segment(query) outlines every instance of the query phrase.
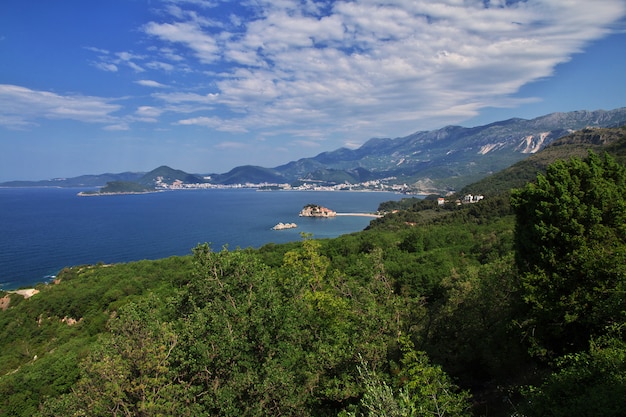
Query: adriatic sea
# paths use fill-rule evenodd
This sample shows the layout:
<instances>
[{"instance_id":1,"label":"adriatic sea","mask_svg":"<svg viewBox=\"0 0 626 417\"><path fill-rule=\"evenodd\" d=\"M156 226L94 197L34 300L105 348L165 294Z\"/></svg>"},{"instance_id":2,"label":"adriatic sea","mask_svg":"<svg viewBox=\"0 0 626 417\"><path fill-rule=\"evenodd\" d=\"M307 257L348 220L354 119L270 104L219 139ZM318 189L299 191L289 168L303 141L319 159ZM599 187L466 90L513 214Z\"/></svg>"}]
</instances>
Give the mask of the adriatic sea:
<instances>
[{"instance_id":1,"label":"adriatic sea","mask_svg":"<svg viewBox=\"0 0 626 417\"><path fill-rule=\"evenodd\" d=\"M383 192L281 191L258 191L250 189L222 189L171 191L146 194L79 197L77 189L49 188L0 188L0 289L6 290L29 286L49 280L64 267L84 264L128 262L145 259L156 259L177 255L188 255L197 244L207 242L217 252L226 244L229 249L253 247L257 248L269 243L281 243L300 240L302 232L312 234L314 238L330 238L364 229L372 219L368 217L342 216L327 219L298 217L303 206L310 203L322 205L340 213L367 213L376 211L380 202L401 199L404 195ZM271 228L279 222L297 224L297 228L276 231Z\"/></svg>"}]
</instances>

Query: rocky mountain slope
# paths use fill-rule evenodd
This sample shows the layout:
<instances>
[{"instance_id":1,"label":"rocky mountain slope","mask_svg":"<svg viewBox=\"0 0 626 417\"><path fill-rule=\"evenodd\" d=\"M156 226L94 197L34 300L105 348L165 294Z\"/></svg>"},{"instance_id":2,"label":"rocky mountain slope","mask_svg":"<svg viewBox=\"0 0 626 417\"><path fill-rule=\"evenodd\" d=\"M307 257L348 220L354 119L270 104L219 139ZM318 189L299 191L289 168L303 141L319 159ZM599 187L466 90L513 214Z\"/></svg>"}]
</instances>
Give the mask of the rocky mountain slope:
<instances>
[{"instance_id":1,"label":"rocky mountain slope","mask_svg":"<svg viewBox=\"0 0 626 417\"><path fill-rule=\"evenodd\" d=\"M618 162L626 163L626 125L619 128L586 128L565 136L551 143L537 153L477 182L468 185L459 191L459 195L470 194L482 194L493 195L508 191L514 188L518 188L536 179L538 173L545 173L547 167L558 159L568 160L574 157L583 159L587 157L590 151L601 155L606 152L612 155Z\"/></svg>"},{"instance_id":2,"label":"rocky mountain slope","mask_svg":"<svg viewBox=\"0 0 626 417\"><path fill-rule=\"evenodd\" d=\"M274 169L290 181L301 179L330 181L350 178L355 182L393 177L394 181L412 184L429 183L439 188L457 188L500 170L535 153L562 136L587 127L614 127L626 124L626 107L610 111L579 111L564 113L555 113L529 120L516 118L477 127L448 126L438 130L418 132L402 138L376 138L368 141L358 149L352 150L344 148L292 162Z\"/></svg>"}]
</instances>

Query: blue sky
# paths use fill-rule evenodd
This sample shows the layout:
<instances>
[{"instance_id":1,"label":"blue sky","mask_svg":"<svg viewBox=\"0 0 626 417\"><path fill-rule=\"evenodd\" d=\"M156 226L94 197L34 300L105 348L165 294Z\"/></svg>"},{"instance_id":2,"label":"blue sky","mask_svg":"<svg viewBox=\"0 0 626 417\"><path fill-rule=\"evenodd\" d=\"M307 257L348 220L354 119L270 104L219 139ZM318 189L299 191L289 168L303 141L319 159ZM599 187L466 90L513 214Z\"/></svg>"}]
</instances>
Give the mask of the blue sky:
<instances>
[{"instance_id":1,"label":"blue sky","mask_svg":"<svg viewBox=\"0 0 626 417\"><path fill-rule=\"evenodd\" d=\"M357 147L371 137L398 137L451 124L475 126L513 117L531 118L556 111L611 109L626 106L626 0L398 0L386 1L244 0L239 2L215 0L110 0L105 2L25 0L5 0L0 3L0 180L70 177L88 173L147 171L164 164L193 173L222 173L243 164L271 167L341 147Z\"/></svg>"}]
</instances>

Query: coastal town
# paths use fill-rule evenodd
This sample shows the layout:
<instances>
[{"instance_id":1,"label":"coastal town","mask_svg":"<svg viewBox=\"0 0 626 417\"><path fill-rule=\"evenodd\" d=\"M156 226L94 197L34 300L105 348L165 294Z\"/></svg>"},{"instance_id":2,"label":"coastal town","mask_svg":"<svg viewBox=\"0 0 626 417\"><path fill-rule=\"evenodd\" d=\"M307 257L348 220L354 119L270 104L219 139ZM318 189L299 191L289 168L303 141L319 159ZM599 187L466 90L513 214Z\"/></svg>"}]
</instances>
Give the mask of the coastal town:
<instances>
[{"instance_id":1,"label":"coastal town","mask_svg":"<svg viewBox=\"0 0 626 417\"><path fill-rule=\"evenodd\" d=\"M176 180L169 184L161 178L157 178L155 185L156 190L206 189L232 189L245 188L263 190L309 191L369 191L408 192L409 188L407 184L391 184L385 179L379 180L375 180L352 184L347 182L338 184L331 185L327 183L318 181L304 181L300 184L296 185L285 183L247 183L227 184L199 183L185 183L180 180Z\"/></svg>"}]
</instances>

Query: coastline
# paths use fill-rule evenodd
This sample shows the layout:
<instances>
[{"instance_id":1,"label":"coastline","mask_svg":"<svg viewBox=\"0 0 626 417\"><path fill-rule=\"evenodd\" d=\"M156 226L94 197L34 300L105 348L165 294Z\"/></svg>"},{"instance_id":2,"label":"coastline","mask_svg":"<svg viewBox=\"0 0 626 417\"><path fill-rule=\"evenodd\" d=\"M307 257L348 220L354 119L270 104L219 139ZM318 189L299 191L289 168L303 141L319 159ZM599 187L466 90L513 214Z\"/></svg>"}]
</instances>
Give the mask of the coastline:
<instances>
[{"instance_id":1,"label":"coastline","mask_svg":"<svg viewBox=\"0 0 626 417\"><path fill-rule=\"evenodd\" d=\"M132 192L113 192L109 193L95 192L94 193L81 191L76 195L82 197L103 196L126 195L136 195L156 193L164 191L165 190L154 190L154 191Z\"/></svg>"}]
</instances>

